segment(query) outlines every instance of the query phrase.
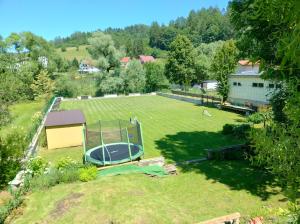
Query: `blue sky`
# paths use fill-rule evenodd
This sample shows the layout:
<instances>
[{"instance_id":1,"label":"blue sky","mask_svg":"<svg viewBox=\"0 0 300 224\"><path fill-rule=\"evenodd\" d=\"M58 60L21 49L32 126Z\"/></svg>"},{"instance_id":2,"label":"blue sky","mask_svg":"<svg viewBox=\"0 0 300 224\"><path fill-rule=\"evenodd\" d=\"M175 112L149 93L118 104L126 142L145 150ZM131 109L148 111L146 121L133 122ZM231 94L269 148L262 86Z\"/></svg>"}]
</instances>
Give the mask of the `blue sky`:
<instances>
[{"instance_id":1,"label":"blue sky","mask_svg":"<svg viewBox=\"0 0 300 224\"><path fill-rule=\"evenodd\" d=\"M65 37L76 31L93 31L97 29L104 29L108 27L123 27L135 24L150 24L154 21L161 23L167 23L171 20L181 16L187 16L190 10L197 10L203 7L216 6L222 9L227 7L228 0L84 0L0 0L0 35L6 37L12 32L30 31L49 40L57 36Z\"/></svg>"}]
</instances>

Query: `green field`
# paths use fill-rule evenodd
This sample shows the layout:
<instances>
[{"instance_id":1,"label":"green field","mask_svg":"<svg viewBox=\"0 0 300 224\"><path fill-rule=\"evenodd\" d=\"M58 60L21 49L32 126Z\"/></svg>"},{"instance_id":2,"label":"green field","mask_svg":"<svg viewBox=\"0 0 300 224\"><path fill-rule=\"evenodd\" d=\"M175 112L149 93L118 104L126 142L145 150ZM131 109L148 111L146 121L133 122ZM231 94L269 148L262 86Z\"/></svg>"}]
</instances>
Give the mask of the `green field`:
<instances>
[{"instance_id":1,"label":"green field","mask_svg":"<svg viewBox=\"0 0 300 224\"><path fill-rule=\"evenodd\" d=\"M68 101L61 104L61 109L80 109L85 115L88 125L99 120L107 120L122 119L129 120L130 117L136 117L142 122L145 153L146 158L163 155L168 161L180 161L199 158L205 156L204 148L213 148L238 143L240 141L229 136L225 136L220 133L224 124L240 122L244 118L239 115L232 113L219 110L215 108L211 108L203 107L192 104L157 96L143 96L141 97L126 97L115 99L106 99L83 101ZM77 148L77 150L45 150L40 153L51 161L58 153L66 155L70 153L72 157L81 158L82 150ZM209 110L213 117L202 116L203 109ZM74 155L78 151L78 156Z\"/></svg>"},{"instance_id":2,"label":"green field","mask_svg":"<svg viewBox=\"0 0 300 224\"><path fill-rule=\"evenodd\" d=\"M30 102L18 103L13 105L9 107L11 119L11 122L7 125L1 128L0 133L0 135L4 135L9 132L12 128L23 128L25 132L26 131L29 130L32 124L32 118L36 112L40 112L44 106L44 102L42 101L28 101Z\"/></svg>"},{"instance_id":3,"label":"green field","mask_svg":"<svg viewBox=\"0 0 300 224\"><path fill-rule=\"evenodd\" d=\"M73 60L75 57L78 61L85 60L91 60L91 56L90 55L86 49L87 46L85 45L81 45L83 46L79 46L79 48L78 52L76 47L70 47L66 48L66 51L64 52L61 51L61 48L59 48L57 49L57 53L64 58L68 60Z\"/></svg>"},{"instance_id":4,"label":"green field","mask_svg":"<svg viewBox=\"0 0 300 224\"><path fill-rule=\"evenodd\" d=\"M266 223L273 223L278 212L278 207L286 207L285 198L271 175L260 170L250 167L248 163L243 161L209 161L194 165L185 165L178 167L179 175L162 178L155 178L140 174L133 174L110 177L102 177L87 183L76 182L71 184L60 184L46 191L37 191L28 195L19 216L12 217L13 223L193 223L239 211L242 215L242 223L252 217L260 215L264 216ZM89 124L98 120L125 119L136 116L143 122L146 158L162 155L169 161L179 161L203 157L205 154L203 149L227 145L239 142L238 140L223 136L220 132L224 123L234 123L244 121L242 116L212 108L199 106L158 96L144 96L140 97L126 97L115 99L108 99L62 102L61 109L81 109L84 113ZM82 147L75 147L55 150L42 150L39 154L50 161L54 162L65 156L70 156L74 159L81 160L82 154ZM211 113L213 117L207 117L202 115L203 108ZM273 221L268 221L270 217Z\"/></svg>"}]
</instances>

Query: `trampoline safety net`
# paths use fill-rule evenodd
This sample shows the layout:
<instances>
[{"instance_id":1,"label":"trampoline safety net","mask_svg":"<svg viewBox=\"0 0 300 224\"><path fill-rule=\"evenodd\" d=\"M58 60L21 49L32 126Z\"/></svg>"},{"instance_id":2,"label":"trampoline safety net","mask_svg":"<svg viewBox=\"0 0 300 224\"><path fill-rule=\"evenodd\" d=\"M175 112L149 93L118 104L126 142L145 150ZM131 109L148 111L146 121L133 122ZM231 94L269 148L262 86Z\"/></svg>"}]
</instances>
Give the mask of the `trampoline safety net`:
<instances>
[{"instance_id":1,"label":"trampoline safety net","mask_svg":"<svg viewBox=\"0 0 300 224\"><path fill-rule=\"evenodd\" d=\"M116 120L112 121L99 121L93 124L87 124L84 133L84 146L85 160L99 165L115 164L124 162L131 161L140 157L144 153L143 144L141 123L136 120L132 121L120 120Z\"/></svg>"}]
</instances>

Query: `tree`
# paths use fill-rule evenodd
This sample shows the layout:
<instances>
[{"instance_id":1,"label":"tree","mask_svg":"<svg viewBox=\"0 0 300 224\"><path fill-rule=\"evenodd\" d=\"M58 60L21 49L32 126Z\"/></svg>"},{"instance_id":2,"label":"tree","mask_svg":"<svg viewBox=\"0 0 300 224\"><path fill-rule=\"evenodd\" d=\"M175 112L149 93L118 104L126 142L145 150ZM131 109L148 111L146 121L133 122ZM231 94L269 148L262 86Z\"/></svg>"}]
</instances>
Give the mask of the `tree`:
<instances>
[{"instance_id":1,"label":"tree","mask_svg":"<svg viewBox=\"0 0 300 224\"><path fill-rule=\"evenodd\" d=\"M166 65L166 75L169 80L177 84L184 85L186 88L190 86L193 79L195 79L195 57L196 55L193 46L191 42L187 37L182 35L178 35L175 40L171 43L168 57Z\"/></svg>"},{"instance_id":2,"label":"tree","mask_svg":"<svg viewBox=\"0 0 300 224\"><path fill-rule=\"evenodd\" d=\"M45 98L49 97L52 93L54 89L54 81L50 79L48 74L47 71L43 70L37 75L36 80L33 81L33 84L31 84L31 88L33 92L35 100L36 99L41 98Z\"/></svg>"},{"instance_id":3,"label":"tree","mask_svg":"<svg viewBox=\"0 0 300 224\"><path fill-rule=\"evenodd\" d=\"M139 92L143 92L145 88L146 79L145 76L145 71L142 64L137 60L133 60L131 61L130 61L125 71L126 72L121 73L121 78L123 79L124 85L124 89L125 93L132 93Z\"/></svg>"},{"instance_id":4,"label":"tree","mask_svg":"<svg viewBox=\"0 0 300 224\"><path fill-rule=\"evenodd\" d=\"M222 41L218 41L207 44L205 43L200 44L196 49L196 55L197 53L196 62L196 78L195 82L197 83L201 83L203 81L207 79L215 79L213 72L211 70L211 64L212 62L217 49L219 47L225 42Z\"/></svg>"},{"instance_id":5,"label":"tree","mask_svg":"<svg viewBox=\"0 0 300 224\"><path fill-rule=\"evenodd\" d=\"M1 136L0 139L0 171L1 169L0 176L0 189L6 186L8 182L12 180L15 176L17 172L21 169L21 165L22 165L21 161L24 155L24 151L26 148L27 142L23 132L18 129L14 129L14 130L7 134L7 135L4 140Z\"/></svg>"},{"instance_id":6,"label":"tree","mask_svg":"<svg viewBox=\"0 0 300 224\"><path fill-rule=\"evenodd\" d=\"M211 67L212 72L214 72L216 80L218 81L217 91L222 97L222 102L224 102L227 100L229 92L229 86L228 79L229 75L233 73L236 67L237 61L237 49L233 40L229 40L229 41L224 42L224 44L216 50L216 52L212 62Z\"/></svg>"},{"instance_id":7,"label":"tree","mask_svg":"<svg viewBox=\"0 0 300 224\"><path fill-rule=\"evenodd\" d=\"M146 80L145 88L146 92L152 92L160 90L164 88L168 88L169 83L168 82L167 78L165 76L164 66L162 63L156 62L152 62L144 64Z\"/></svg>"},{"instance_id":8,"label":"tree","mask_svg":"<svg viewBox=\"0 0 300 224\"><path fill-rule=\"evenodd\" d=\"M122 55L120 51L115 48L114 42L111 37L110 35L102 33L103 32L96 32L94 33L93 33L92 37L88 39L90 46L88 50L93 59L97 61L97 67L104 70L108 72L120 66L120 59Z\"/></svg>"},{"instance_id":9,"label":"tree","mask_svg":"<svg viewBox=\"0 0 300 224\"><path fill-rule=\"evenodd\" d=\"M289 199L294 203L299 196L300 180L300 142L299 144L300 134L299 130L300 124L300 79L299 74L300 62L299 58L300 52L299 44L300 32L300 23L299 18L300 12L299 1L295 0L286 1L282 0L261 1L257 0L247 0L241 1L235 0L230 4L231 20L237 30L239 30L239 46L246 47L247 45L246 40L250 40L256 44L256 48L251 48L248 52L253 60L260 60L264 78L282 82L281 94L276 92L272 100L272 109L275 116L273 119L269 120L266 128L256 129L252 132L252 142L256 154L253 158L253 161L268 168L277 178L282 184L288 192ZM300 212L298 208L297 218L293 221L300 223Z\"/></svg>"},{"instance_id":10,"label":"tree","mask_svg":"<svg viewBox=\"0 0 300 224\"><path fill-rule=\"evenodd\" d=\"M74 58L72 61L71 65L73 66L71 67L78 69L79 67L79 63L77 59L78 58Z\"/></svg>"}]
</instances>

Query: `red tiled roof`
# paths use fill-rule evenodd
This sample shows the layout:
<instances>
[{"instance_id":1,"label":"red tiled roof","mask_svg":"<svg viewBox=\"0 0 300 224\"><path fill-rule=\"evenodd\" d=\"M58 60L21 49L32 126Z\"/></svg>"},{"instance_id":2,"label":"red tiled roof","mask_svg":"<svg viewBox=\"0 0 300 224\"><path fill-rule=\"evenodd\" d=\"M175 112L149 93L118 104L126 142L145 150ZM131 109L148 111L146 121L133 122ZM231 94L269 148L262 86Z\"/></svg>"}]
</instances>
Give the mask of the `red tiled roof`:
<instances>
[{"instance_id":1,"label":"red tiled roof","mask_svg":"<svg viewBox=\"0 0 300 224\"><path fill-rule=\"evenodd\" d=\"M128 63L130 61L130 57L124 57L119 61L122 63Z\"/></svg>"},{"instance_id":2,"label":"red tiled roof","mask_svg":"<svg viewBox=\"0 0 300 224\"><path fill-rule=\"evenodd\" d=\"M142 64L143 63L150 62L155 60L153 56L150 56L140 55L139 58Z\"/></svg>"}]
</instances>

